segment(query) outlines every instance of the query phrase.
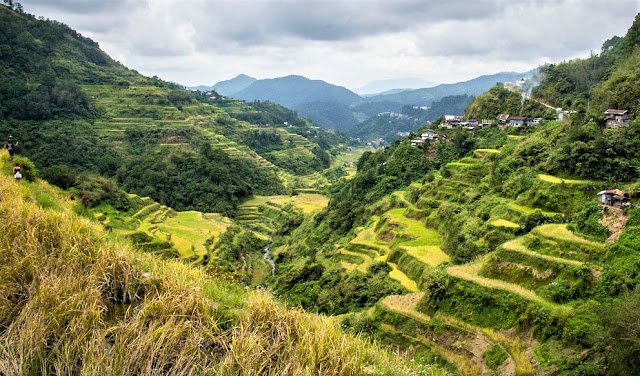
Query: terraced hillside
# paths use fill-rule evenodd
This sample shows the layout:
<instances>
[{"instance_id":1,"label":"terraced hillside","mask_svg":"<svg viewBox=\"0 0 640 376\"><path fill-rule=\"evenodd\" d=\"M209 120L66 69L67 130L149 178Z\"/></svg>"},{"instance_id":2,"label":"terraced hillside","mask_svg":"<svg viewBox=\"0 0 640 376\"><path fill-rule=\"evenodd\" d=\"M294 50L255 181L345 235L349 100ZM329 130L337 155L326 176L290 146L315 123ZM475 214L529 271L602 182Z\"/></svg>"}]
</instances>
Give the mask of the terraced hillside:
<instances>
[{"instance_id":1,"label":"terraced hillside","mask_svg":"<svg viewBox=\"0 0 640 376\"><path fill-rule=\"evenodd\" d=\"M267 195L290 193L294 188L317 187L314 181L325 177L319 173L330 167L332 155L337 155L348 141L344 135L323 131L292 111L272 103L247 103L223 98L214 92L191 92L177 84L166 82L156 77L146 77L116 62L99 49L98 44L60 23L1 7L0 24L4 37L1 42L5 64L0 65L5 90L0 91L0 133L13 135L20 143L19 152L33 160L43 177L65 186L81 186L78 174L97 174L111 179L127 192L150 197L155 201L180 211L218 212L231 215L239 203L255 194Z\"/></svg>"},{"instance_id":2,"label":"terraced hillside","mask_svg":"<svg viewBox=\"0 0 640 376\"><path fill-rule=\"evenodd\" d=\"M142 198L134 194L130 194L129 198L135 205L135 209L128 213L117 212L110 206L104 205L91 210L93 216L107 228L113 230L117 235L129 238L143 249L165 256L173 256L198 262L202 261L206 254L216 246L221 234L225 232L232 223L230 219L216 213L203 213L195 211L177 212L146 197Z\"/></svg>"},{"instance_id":3,"label":"terraced hillside","mask_svg":"<svg viewBox=\"0 0 640 376\"><path fill-rule=\"evenodd\" d=\"M225 280L225 275L219 274L213 278L203 269L151 256L133 248L129 242L112 238L97 224L74 213L81 205L68 199L67 194L43 181L32 178L29 162L22 158L15 158L25 171L25 179L21 182L14 181L6 150L0 152L0 284L3 294L0 304L5 329L1 334L0 374L134 374L193 373L218 375L263 373L266 368L277 374L322 374L326 375L365 374L431 375L446 374L436 365L425 368L417 366L407 358L392 354L369 342L342 332L334 321L284 308L265 292L251 291Z\"/></svg>"},{"instance_id":4,"label":"terraced hillside","mask_svg":"<svg viewBox=\"0 0 640 376\"><path fill-rule=\"evenodd\" d=\"M561 130L561 123L551 123L528 135L513 137L501 133L502 142L479 138L476 149L470 150L464 157L447 161L397 190L388 193L364 207L360 222L343 236L325 235L327 228L341 220L331 213L346 207L361 210L355 203L349 206L334 195L325 213L321 212L313 223L304 223L291 236L302 239L298 244L290 241L278 249L282 256L277 260L278 292L313 309L330 311L334 308L325 300L350 297L340 282L367 280L381 291L391 286L401 286L401 294L386 294L374 303L367 299L371 293L355 295L352 310L360 312L342 315L343 325L353 331L368 334L400 349L410 349L424 359L436 360L462 374L534 375L566 371L578 362L585 361L582 369L589 369L602 355L588 347L597 334L589 331L597 314L593 307L604 310L612 304L630 276L622 263L633 251L619 251L628 256L617 256L616 245L609 241L608 227L633 238L633 229L619 230L627 224L627 214L606 215L607 209L597 208L595 193L609 183L554 174L547 170L522 166L540 146L540 135ZM419 154L403 148L402 143L376 155L364 155L355 178L333 190L341 193L363 181L361 200L367 201L404 173L395 160L402 152L404 167L414 163ZM420 153L440 158L439 152L454 142L444 142L426 146ZM286 286L299 275L307 275L306 282ZM624 190L633 191L637 183L618 184ZM298 286L312 290L307 301ZM394 171L392 176L380 174L387 169ZM292 254L305 255L289 261Z\"/></svg>"}]
</instances>

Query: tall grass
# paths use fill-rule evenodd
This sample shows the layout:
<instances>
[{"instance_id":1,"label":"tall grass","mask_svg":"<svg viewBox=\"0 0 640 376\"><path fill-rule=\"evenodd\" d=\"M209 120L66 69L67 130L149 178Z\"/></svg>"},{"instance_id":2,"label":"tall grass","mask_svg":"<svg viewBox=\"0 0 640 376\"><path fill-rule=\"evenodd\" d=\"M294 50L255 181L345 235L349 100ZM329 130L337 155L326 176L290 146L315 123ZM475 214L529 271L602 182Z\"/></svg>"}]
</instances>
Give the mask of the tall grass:
<instances>
[{"instance_id":1,"label":"tall grass","mask_svg":"<svg viewBox=\"0 0 640 376\"><path fill-rule=\"evenodd\" d=\"M263 292L246 293L242 288L228 283L221 277L208 276L204 271L176 261L164 261L132 249L129 244L110 238L99 226L74 214L71 209L45 211L34 202L34 195L25 184L19 185L8 177L0 176L0 375L61 374L93 375L98 374L138 375L176 374L197 375L313 375L418 374L417 370L399 358L360 338L346 335L329 319L282 307Z\"/></svg>"}]
</instances>

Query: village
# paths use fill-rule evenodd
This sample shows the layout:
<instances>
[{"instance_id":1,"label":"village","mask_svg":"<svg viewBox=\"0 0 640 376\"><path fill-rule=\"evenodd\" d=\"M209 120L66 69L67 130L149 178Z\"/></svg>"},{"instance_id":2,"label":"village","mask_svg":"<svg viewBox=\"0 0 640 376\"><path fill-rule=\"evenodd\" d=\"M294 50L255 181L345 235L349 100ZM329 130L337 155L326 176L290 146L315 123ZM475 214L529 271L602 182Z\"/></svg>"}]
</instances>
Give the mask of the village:
<instances>
[{"instance_id":1,"label":"village","mask_svg":"<svg viewBox=\"0 0 640 376\"><path fill-rule=\"evenodd\" d=\"M440 127L446 129L467 129L471 131L482 128L492 126L497 126L502 129L509 127L516 128L536 126L544 120L539 117L531 117L507 114L501 114L495 119L484 119L480 120L474 119L463 120L463 116L455 115L444 115ZM604 120L606 129L616 129L629 127L629 110L607 109L604 113ZM411 145L416 147L422 145L427 141L431 141L439 139L440 135L433 130L429 129L424 132L418 137L411 139ZM566 116L570 115L570 112L557 108L558 120L562 120Z\"/></svg>"}]
</instances>

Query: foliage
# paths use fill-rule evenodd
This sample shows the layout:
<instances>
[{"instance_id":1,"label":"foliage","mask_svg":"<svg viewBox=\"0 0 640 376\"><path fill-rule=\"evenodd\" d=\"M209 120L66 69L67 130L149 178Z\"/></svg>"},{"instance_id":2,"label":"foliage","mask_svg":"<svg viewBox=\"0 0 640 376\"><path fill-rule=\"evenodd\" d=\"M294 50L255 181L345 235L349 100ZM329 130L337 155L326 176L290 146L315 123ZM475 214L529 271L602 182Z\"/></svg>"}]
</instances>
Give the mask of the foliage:
<instances>
[{"instance_id":1,"label":"foliage","mask_svg":"<svg viewBox=\"0 0 640 376\"><path fill-rule=\"evenodd\" d=\"M21 168L21 173L23 177L26 181L32 182L36 181L38 175L38 171L33 163L29 159L19 156L14 156L14 159L10 168L12 168L17 165Z\"/></svg>"},{"instance_id":2,"label":"foliage","mask_svg":"<svg viewBox=\"0 0 640 376\"><path fill-rule=\"evenodd\" d=\"M126 211L129 207L129 200L127 194L118 187L115 182L106 178L93 174L87 173L83 173L78 176L76 187L81 195L86 195L89 201L89 206L92 207L100 205L102 203L106 203L111 205L117 209Z\"/></svg>"},{"instance_id":3,"label":"foliage","mask_svg":"<svg viewBox=\"0 0 640 376\"><path fill-rule=\"evenodd\" d=\"M0 302L0 313L2 352L1 373L36 374L132 374L193 373L218 375L239 374L259 374L267 369L276 374L302 374L310 372L330 375L365 374L374 369L381 374L439 374L439 370L423 373L416 367L368 342L344 333L331 321L296 310L286 310L264 293L247 291L238 285L227 282L225 274L209 276L203 270L175 261L166 261L134 250L128 242L112 239L100 228L66 210L42 210L29 199L23 201L23 194L31 195L30 187L17 185L7 177L0 177L0 191L4 192L0 206L0 287L3 298ZM107 346L110 356L104 357Z\"/></svg>"},{"instance_id":4,"label":"foliage","mask_svg":"<svg viewBox=\"0 0 640 376\"><path fill-rule=\"evenodd\" d=\"M469 119L473 118L478 120L485 119L496 119L499 114L508 114L517 115L521 113L521 108L522 96L518 93L504 88L502 84L499 83L483 94L475 98L466 110L465 117Z\"/></svg>"},{"instance_id":5,"label":"foliage","mask_svg":"<svg viewBox=\"0 0 640 376\"><path fill-rule=\"evenodd\" d=\"M602 242L608 238L611 233L608 228L602 225L599 221L602 217L601 209L600 206L594 203L589 203L575 216L570 228L582 234Z\"/></svg>"},{"instance_id":6,"label":"foliage","mask_svg":"<svg viewBox=\"0 0 640 376\"><path fill-rule=\"evenodd\" d=\"M343 233L352 228L353 224L362 220L365 213L364 209L365 203L373 203L385 195L420 178L432 168L432 162L424 151L413 147L406 140L402 142L396 141L387 149L375 153L365 152L357 162L358 174L350 180L337 183L332 189L333 193L326 213L323 219L328 222L329 227L339 233Z\"/></svg>"},{"instance_id":7,"label":"foliage","mask_svg":"<svg viewBox=\"0 0 640 376\"><path fill-rule=\"evenodd\" d=\"M498 345L494 345L484 353L483 356L488 367L495 370L508 358L508 355L504 349Z\"/></svg>"},{"instance_id":8,"label":"foliage","mask_svg":"<svg viewBox=\"0 0 640 376\"><path fill-rule=\"evenodd\" d=\"M371 306L384 296L402 293L403 289L398 282L390 280L387 276L391 268L385 263L374 263L366 274L356 273L346 277L341 269L327 268L318 263L313 263L300 266L291 265L279 267L276 293L285 297L289 303L300 305L307 310L325 313L331 315L342 314Z\"/></svg>"},{"instance_id":9,"label":"foliage","mask_svg":"<svg viewBox=\"0 0 640 376\"><path fill-rule=\"evenodd\" d=\"M636 289L625 293L616 301L603 307L598 313L599 320L601 320L604 330L598 333L600 342L610 347L606 355L609 368L607 374L626 375L635 375L640 373L640 344L637 339L640 338L639 326L640 322L640 289Z\"/></svg>"}]
</instances>

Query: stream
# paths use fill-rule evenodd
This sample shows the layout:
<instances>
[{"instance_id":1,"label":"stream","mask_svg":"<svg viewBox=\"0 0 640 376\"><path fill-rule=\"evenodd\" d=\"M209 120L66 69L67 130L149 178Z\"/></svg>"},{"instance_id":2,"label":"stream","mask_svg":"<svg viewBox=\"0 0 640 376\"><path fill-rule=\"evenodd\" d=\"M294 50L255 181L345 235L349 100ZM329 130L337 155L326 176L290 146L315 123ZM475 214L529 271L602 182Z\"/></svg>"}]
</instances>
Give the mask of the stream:
<instances>
[{"instance_id":1,"label":"stream","mask_svg":"<svg viewBox=\"0 0 640 376\"><path fill-rule=\"evenodd\" d=\"M264 248L263 251L263 258L270 264L271 268L271 274L275 276L275 264L270 254L270 248L268 243ZM270 244L273 240L271 236L269 236L269 242Z\"/></svg>"}]
</instances>

